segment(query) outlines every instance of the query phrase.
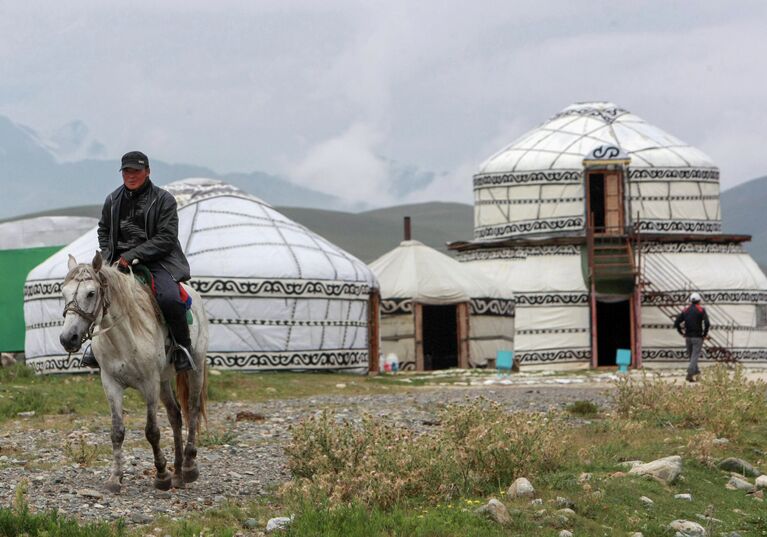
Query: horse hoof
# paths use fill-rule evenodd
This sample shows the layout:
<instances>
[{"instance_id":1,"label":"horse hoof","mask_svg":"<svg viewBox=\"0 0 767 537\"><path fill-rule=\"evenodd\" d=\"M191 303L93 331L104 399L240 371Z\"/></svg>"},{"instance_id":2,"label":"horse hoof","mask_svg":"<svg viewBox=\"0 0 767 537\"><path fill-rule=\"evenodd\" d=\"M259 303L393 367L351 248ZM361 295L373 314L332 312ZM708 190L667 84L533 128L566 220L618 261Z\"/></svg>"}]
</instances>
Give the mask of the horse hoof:
<instances>
[{"instance_id":1,"label":"horse hoof","mask_svg":"<svg viewBox=\"0 0 767 537\"><path fill-rule=\"evenodd\" d=\"M199 476L199 472L198 467L194 466L189 468L182 468L183 481L186 483L191 483L197 480Z\"/></svg>"},{"instance_id":2,"label":"horse hoof","mask_svg":"<svg viewBox=\"0 0 767 537\"><path fill-rule=\"evenodd\" d=\"M185 487L185 483L182 476L177 475L173 475L172 480L172 487L178 489L184 489Z\"/></svg>"},{"instance_id":3,"label":"horse hoof","mask_svg":"<svg viewBox=\"0 0 767 537\"><path fill-rule=\"evenodd\" d=\"M105 488L110 492L114 494L119 494L121 490L121 484L118 482L111 481L107 481L105 485Z\"/></svg>"},{"instance_id":4,"label":"horse hoof","mask_svg":"<svg viewBox=\"0 0 767 537\"><path fill-rule=\"evenodd\" d=\"M170 475L166 474L164 477L157 476L154 481L154 487L160 490L166 491L171 488L172 480Z\"/></svg>"}]
</instances>

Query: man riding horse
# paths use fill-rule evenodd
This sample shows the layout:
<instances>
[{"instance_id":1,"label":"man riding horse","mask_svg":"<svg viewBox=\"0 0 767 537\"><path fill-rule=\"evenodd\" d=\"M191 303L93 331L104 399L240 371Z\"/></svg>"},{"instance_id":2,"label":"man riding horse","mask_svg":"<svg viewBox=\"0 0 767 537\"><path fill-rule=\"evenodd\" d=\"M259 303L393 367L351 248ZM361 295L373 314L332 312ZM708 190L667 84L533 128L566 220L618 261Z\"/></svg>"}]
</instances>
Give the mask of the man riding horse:
<instances>
[{"instance_id":1,"label":"man riding horse","mask_svg":"<svg viewBox=\"0 0 767 537\"><path fill-rule=\"evenodd\" d=\"M170 352L177 372L192 369L190 332L186 317L186 306L180 295L179 282L190 280L190 267L178 241L178 217L176 200L169 192L153 184L149 178L150 170L148 158L143 152L131 151L122 156L121 169L123 184L106 198L98 226L99 245L104 258L109 264L117 263L120 269L127 272L130 266L140 263L147 267L153 276L157 302L176 344ZM82 366L99 367L89 345L83 354Z\"/></svg>"}]
</instances>

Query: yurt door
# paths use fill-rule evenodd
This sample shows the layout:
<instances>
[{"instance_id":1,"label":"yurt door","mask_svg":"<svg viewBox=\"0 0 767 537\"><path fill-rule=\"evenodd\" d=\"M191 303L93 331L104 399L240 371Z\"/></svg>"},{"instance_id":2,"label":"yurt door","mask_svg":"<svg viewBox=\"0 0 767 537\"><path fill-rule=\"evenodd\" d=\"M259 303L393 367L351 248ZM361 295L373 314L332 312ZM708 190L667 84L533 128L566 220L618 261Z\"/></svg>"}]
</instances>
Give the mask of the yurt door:
<instances>
[{"instance_id":1,"label":"yurt door","mask_svg":"<svg viewBox=\"0 0 767 537\"><path fill-rule=\"evenodd\" d=\"M620 171L610 170L600 170L598 171L588 171L587 176L587 184L588 195L587 212L593 216L594 231L597 233L619 235L623 234L623 204L622 177Z\"/></svg>"}]
</instances>

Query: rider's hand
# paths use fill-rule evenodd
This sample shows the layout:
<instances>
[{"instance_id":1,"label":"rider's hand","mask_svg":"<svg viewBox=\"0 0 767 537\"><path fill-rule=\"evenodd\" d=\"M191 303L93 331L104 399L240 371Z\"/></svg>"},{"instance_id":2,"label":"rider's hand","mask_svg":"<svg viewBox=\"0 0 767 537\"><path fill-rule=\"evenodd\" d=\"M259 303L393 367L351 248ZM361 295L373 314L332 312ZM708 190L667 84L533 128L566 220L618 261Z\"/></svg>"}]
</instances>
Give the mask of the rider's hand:
<instances>
[{"instance_id":1,"label":"rider's hand","mask_svg":"<svg viewBox=\"0 0 767 537\"><path fill-rule=\"evenodd\" d=\"M121 256L118 261L118 269L126 271L129 269L129 264L127 260L123 257Z\"/></svg>"}]
</instances>

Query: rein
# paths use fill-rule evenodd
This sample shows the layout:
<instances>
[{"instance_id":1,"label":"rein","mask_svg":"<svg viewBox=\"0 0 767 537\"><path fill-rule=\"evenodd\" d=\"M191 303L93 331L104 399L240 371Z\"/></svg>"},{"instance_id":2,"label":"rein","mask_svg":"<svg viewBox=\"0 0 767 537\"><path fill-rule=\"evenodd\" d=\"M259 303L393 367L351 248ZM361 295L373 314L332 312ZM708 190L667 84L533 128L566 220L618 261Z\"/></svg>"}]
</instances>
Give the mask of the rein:
<instances>
[{"instance_id":1,"label":"rein","mask_svg":"<svg viewBox=\"0 0 767 537\"><path fill-rule=\"evenodd\" d=\"M88 329L81 339L80 346L87 340L91 340L94 336L93 332L97 319L104 316L107 312L110 305L110 301L108 295L108 287L105 279L96 274L92 274L91 277L78 279L78 283L72 300L66 304L63 313L64 318L70 312L74 313L90 323ZM80 284L85 281L94 280L99 283L99 290L97 302L92 312L88 312L84 311L77 301L77 296Z\"/></svg>"}]
</instances>

